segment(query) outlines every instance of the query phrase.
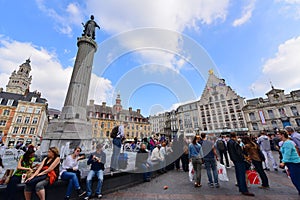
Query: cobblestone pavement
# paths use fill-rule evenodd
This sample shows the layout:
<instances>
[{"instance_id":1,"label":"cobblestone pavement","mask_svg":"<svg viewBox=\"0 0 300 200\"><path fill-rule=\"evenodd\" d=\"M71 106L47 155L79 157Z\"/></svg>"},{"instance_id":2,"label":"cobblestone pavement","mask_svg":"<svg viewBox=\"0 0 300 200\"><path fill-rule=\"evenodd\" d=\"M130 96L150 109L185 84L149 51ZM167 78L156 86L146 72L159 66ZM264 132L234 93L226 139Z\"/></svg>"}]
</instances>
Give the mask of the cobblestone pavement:
<instances>
[{"instance_id":1,"label":"cobblestone pavement","mask_svg":"<svg viewBox=\"0 0 300 200\"><path fill-rule=\"evenodd\" d=\"M104 195L102 199L132 200L137 200L141 199L146 200L158 200L156 199L167 200L200 199L204 199L208 200L213 199L232 200L245 199L284 200L289 200L300 199L300 197L297 192L290 179L280 169L278 172L272 171L268 171L267 174L270 184L270 189L267 190L259 189L257 185L249 185L249 192L255 193L256 197L247 197L240 194L237 187L235 185L235 178L234 168L227 169L229 182L220 182L221 188L210 188L207 184L207 180L206 170L202 169L202 188L194 188L193 183L188 180L188 173L174 170L153 179L149 182L144 183L122 190L112 193ZM165 184L169 189L164 189Z\"/></svg>"}]
</instances>

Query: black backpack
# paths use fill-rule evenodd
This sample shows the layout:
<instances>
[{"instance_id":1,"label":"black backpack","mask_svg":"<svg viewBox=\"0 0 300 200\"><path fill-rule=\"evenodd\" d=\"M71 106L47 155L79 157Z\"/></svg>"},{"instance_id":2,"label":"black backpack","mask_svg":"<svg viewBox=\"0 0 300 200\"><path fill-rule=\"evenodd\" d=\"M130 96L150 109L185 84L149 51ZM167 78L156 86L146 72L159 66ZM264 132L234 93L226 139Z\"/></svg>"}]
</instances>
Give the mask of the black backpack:
<instances>
[{"instance_id":1,"label":"black backpack","mask_svg":"<svg viewBox=\"0 0 300 200\"><path fill-rule=\"evenodd\" d=\"M216 145L218 150L220 151L224 151L225 150L225 146L224 141L220 140L218 140Z\"/></svg>"},{"instance_id":2,"label":"black backpack","mask_svg":"<svg viewBox=\"0 0 300 200\"><path fill-rule=\"evenodd\" d=\"M115 126L112 130L110 134L111 139L112 138L116 138L119 131L118 128L119 130L119 126Z\"/></svg>"}]
</instances>

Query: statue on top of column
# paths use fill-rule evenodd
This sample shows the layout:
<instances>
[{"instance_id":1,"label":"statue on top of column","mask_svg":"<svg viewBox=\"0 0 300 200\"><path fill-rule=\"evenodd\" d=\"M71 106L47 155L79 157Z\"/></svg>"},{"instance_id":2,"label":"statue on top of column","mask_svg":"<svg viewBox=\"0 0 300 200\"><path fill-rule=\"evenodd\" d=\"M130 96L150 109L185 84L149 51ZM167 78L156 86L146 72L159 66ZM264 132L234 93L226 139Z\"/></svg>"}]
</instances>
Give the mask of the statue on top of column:
<instances>
[{"instance_id":1,"label":"statue on top of column","mask_svg":"<svg viewBox=\"0 0 300 200\"><path fill-rule=\"evenodd\" d=\"M84 28L82 36L92 37L93 40L95 40L95 29L96 27L100 29L100 26L94 21L94 17L95 16L91 15L90 20L88 20L84 25L83 23L81 24L85 27Z\"/></svg>"}]
</instances>

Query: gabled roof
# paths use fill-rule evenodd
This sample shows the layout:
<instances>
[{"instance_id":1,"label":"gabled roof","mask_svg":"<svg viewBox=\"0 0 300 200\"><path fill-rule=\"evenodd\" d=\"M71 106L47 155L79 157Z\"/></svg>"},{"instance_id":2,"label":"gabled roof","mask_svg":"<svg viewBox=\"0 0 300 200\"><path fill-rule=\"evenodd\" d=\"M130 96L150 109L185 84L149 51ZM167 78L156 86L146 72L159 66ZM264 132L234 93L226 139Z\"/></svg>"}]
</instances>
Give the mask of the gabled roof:
<instances>
[{"instance_id":1,"label":"gabled roof","mask_svg":"<svg viewBox=\"0 0 300 200\"><path fill-rule=\"evenodd\" d=\"M272 88L268 93L267 91L266 95L273 94L282 93L285 91L281 89L275 89L273 86Z\"/></svg>"},{"instance_id":2,"label":"gabled roof","mask_svg":"<svg viewBox=\"0 0 300 200\"><path fill-rule=\"evenodd\" d=\"M217 77L215 74L210 72L208 79L202 94L200 100L200 102L208 101L208 97L219 94L218 89L219 87L225 88L226 92L223 94L225 97L226 99L227 94L231 94L239 98L243 98L234 91L231 87L226 85L225 80Z\"/></svg>"}]
</instances>

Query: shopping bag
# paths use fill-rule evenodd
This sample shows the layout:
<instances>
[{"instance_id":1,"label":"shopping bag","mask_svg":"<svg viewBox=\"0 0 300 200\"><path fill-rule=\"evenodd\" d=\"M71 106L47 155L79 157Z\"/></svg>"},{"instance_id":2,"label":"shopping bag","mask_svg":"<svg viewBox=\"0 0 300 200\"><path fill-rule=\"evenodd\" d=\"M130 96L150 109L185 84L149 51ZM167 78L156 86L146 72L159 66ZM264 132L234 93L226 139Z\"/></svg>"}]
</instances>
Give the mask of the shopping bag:
<instances>
[{"instance_id":1,"label":"shopping bag","mask_svg":"<svg viewBox=\"0 0 300 200\"><path fill-rule=\"evenodd\" d=\"M246 177L249 184L259 185L260 183L260 181L258 173L254 170L247 170L246 173Z\"/></svg>"},{"instance_id":2,"label":"shopping bag","mask_svg":"<svg viewBox=\"0 0 300 200\"><path fill-rule=\"evenodd\" d=\"M191 161L189 164L189 180L192 182L194 179L194 171L193 166Z\"/></svg>"},{"instance_id":3,"label":"shopping bag","mask_svg":"<svg viewBox=\"0 0 300 200\"><path fill-rule=\"evenodd\" d=\"M217 163L217 165L218 177L220 181L229 181L229 179L227 175L226 167L223 165L219 163Z\"/></svg>"},{"instance_id":4,"label":"shopping bag","mask_svg":"<svg viewBox=\"0 0 300 200\"><path fill-rule=\"evenodd\" d=\"M285 166L284 169L288 178L290 178L290 172L287 166Z\"/></svg>"}]
</instances>

